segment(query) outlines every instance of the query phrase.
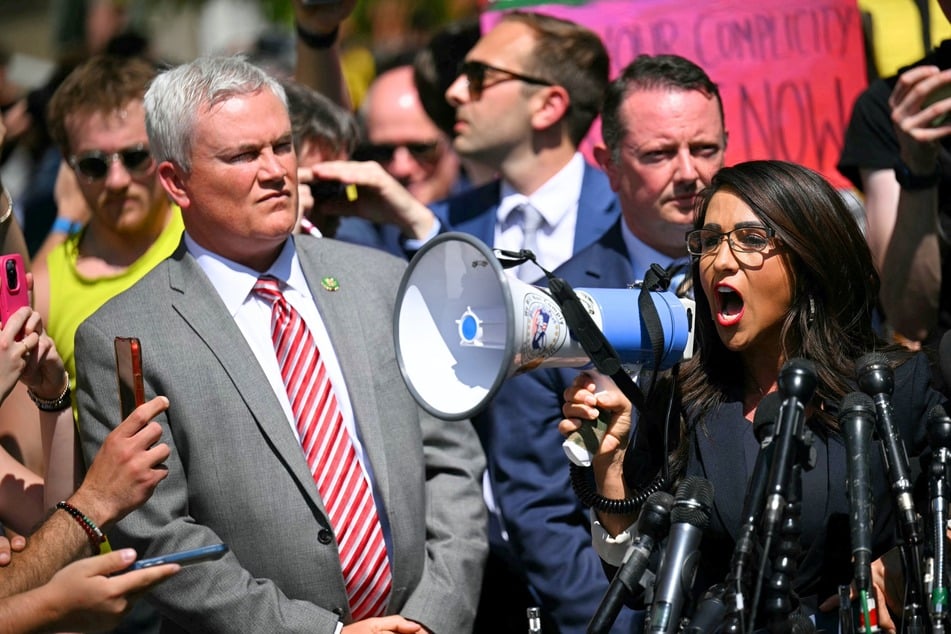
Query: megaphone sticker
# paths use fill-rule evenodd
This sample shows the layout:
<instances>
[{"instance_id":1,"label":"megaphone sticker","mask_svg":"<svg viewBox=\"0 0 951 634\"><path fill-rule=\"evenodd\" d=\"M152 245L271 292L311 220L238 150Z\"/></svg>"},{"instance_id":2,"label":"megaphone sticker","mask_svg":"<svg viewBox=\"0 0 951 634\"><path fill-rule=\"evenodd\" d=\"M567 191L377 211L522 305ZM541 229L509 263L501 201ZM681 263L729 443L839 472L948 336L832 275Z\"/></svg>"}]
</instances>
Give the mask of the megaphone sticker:
<instances>
[{"instance_id":1,"label":"megaphone sticker","mask_svg":"<svg viewBox=\"0 0 951 634\"><path fill-rule=\"evenodd\" d=\"M527 328L526 335L521 341L518 372L530 371L541 365L544 359L552 356L561 346L567 330L566 325L553 301L545 295L530 293L524 296L523 321ZM543 299L550 299L546 303Z\"/></svg>"}]
</instances>

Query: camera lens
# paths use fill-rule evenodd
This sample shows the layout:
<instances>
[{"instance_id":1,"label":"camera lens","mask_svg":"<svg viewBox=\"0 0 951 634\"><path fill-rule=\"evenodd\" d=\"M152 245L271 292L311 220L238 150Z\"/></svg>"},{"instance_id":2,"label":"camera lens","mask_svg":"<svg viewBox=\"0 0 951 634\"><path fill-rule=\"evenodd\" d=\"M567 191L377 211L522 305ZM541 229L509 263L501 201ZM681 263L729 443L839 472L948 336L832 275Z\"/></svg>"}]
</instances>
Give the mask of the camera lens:
<instances>
[{"instance_id":1,"label":"camera lens","mask_svg":"<svg viewBox=\"0 0 951 634\"><path fill-rule=\"evenodd\" d=\"M13 260L7 260L6 265L6 271L7 287L12 291L17 290L18 282L16 264Z\"/></svg>"},{"instance_id":2,"label":"camera lens","mask_svg":"<svg viewBox=\"0 0 951 634\"><path fill-rule=\"evenodd\" d=\"M315 202L321 202L345 198L346 185L340 181L319 180L321 181L315 181L310 184L311 192Z\"/></svg>"}]
</instances>

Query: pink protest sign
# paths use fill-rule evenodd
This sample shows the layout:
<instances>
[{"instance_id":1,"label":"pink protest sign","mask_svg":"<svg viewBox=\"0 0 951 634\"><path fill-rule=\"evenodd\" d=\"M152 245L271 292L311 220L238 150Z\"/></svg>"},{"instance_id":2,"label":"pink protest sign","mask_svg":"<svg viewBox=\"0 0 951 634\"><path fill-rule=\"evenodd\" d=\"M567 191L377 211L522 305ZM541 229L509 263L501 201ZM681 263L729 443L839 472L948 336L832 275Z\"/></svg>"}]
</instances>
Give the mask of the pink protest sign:
<instances>
[{"instance_id":1,"label":"pink protest sign","mask_svg":"<svg viewBox=\"0 0 951 634\"><path fill-rule=\"evenodd\" d=\"M835 168L853 102L866 85L864 53L860 16L855 0L756 0L713 0L702 4L692 0L594 0L559 4L536 4L529 2L491 2L483 16L483 30L490 28L499 18L498 10L520 6L582 23L600 34L612 58L612 77L638 54L676 53L702 66L721 89L729 138L726 160L730 164L750 159L775 158L801 163L819 171L837 186L848 187L848 183ZM600 140L600 127L596 124L591 136Z\"/></svg>"}]
</instances>

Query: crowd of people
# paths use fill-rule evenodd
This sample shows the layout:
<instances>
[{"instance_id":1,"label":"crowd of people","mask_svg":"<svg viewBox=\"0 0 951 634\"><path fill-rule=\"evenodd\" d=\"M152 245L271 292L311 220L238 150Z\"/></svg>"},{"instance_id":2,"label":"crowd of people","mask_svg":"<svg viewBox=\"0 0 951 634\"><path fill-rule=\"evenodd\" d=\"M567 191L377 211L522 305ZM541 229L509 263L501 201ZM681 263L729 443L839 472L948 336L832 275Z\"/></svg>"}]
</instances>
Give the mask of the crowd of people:
<instances>
[{"instance_id":1,"label":"crowd of people","mask_svg":"<svg viewBox=\"0 0 951 634\"><path fill-rule=\"evenodd\" d=\"M813 462L800 474L801 526L788 586L793 606L819 629L838 628L840 589L852 581L848 458L839 417L863 354L881 353L892 373L895 431L910 459L929 465L928 417L948 399L936 352L951 319L948 191L951 98L932 97L951 83L948 43L898 75L873 82L855 103L838 167L863 194L866 222L861 228L842 196L817 171L770 157L725 166L728 131L717 79L679 54L640 55L610 77L611 59L599 35L582 25L534 11L511 10L483 33L476 23L447 27L416 55L380 70L355 109L344 82L339 29L358 1L313 4L294 0L296 63L289 75L243 55L200 57L171 67L130 51L96 53L51 85L43 116L55 161L45 167L56 212L50 229L33 245L13 214L14 198L0 183L0 243L27 263L32 302L0 323L0 426L16 443L0 448L0 620L3 631L434 633L529 632L528 608L536 608L541 632L584 633L635 539L645 485L668 490L701 477L714 485L692 597L729 579L760 443L752 423L793 359L808 359L817 385L803 406ZM633 378L651 386L646 404L588 370L545 368L512 376L471 420L449 421L433 415L406 386L391 326L402 278L416 252L445 232L465 232L497 250L531 249L535 259L506 270L512 280L543 286L548 271L578 288L627 288L657 276L678 296L694 301L695 350L673 369ZM882 627L900 630L908 617L894 589L908 574L887 557L902 545L886 457L871 451L873 586ZM116 381L115 337L134 337L140 342L144 399L123 419ZM582 495L560 444L598 418L607 425L586 473L594 490ZM221 543L229 549L215 560L132 569L133 561ZM640 632L651 617L650 601L632 597L610 623L610 632ZM20 124L20 107L0 119L0 149ZM663 446L631 446L641 429L662 428ZM579 148L599 116L602 136L588 160ZM767 627L778 617L757 612L751 625Z\"/></svg>"}]
</instances>

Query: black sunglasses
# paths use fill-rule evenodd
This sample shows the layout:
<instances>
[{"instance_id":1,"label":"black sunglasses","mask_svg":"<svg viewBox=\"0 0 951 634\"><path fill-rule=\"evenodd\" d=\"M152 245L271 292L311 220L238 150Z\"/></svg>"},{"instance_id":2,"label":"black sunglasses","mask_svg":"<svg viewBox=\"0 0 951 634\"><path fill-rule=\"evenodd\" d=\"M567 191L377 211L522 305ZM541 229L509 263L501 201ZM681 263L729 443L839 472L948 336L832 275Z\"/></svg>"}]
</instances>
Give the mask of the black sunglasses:
<instances>
[{"instance_id":1,"label":"black sunglasses","mask_svg":"<svg viewBox=\"0 0 951 634\"><path fill-rule=\"evenodd\" d=\"M539 78L526 75L493 66L474 60L466 60L459 66L459 75L465 75L468 85L470 101L478 101L487 88L504 82L516 80L531 84L543 86L554 86L553 82ZM486 78L487 71L506 75L487 83Z\"/></svg>"},{"instance_id":2,"label":"black sunglasses","mask_svg":"<svg viewBox=\"0 0 951 634\"><path fill-rule=\"evenodd\" d=\"M378 144L364 144L359 146L354 153L353 160L370 160L385 164L391 162L396 151L400 147L405 148L414 159L420 163L432 164L438 160L440 144L438 140L428 142L411 142L395 144L382 143Z\"/></svg>"},{"instance_id":3,"label":"black sunglasses","mask_svg":"<svg viewBox=\"0 0 951 634\"><path fill-rule=\"evenodd\" d=\"M71 156L68 161L71 167L75 170L89 182L100 180L107 175L110 165L116 161L120 161L129 172L138 174L146 172L152 165L152 158L147 146L137 145L111 153L94 150Z\"/></svg>"}]
</instances>

